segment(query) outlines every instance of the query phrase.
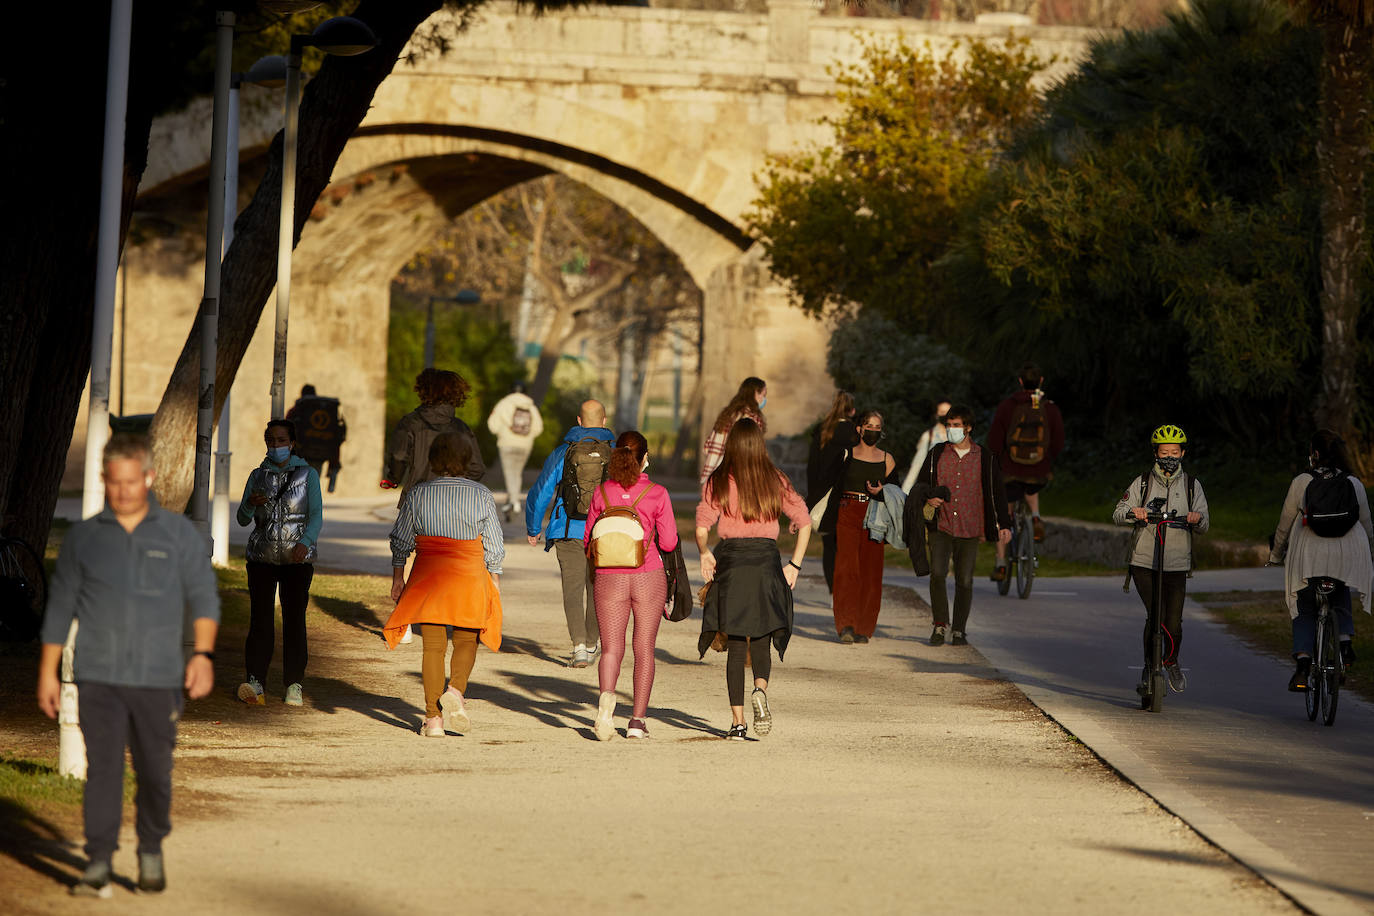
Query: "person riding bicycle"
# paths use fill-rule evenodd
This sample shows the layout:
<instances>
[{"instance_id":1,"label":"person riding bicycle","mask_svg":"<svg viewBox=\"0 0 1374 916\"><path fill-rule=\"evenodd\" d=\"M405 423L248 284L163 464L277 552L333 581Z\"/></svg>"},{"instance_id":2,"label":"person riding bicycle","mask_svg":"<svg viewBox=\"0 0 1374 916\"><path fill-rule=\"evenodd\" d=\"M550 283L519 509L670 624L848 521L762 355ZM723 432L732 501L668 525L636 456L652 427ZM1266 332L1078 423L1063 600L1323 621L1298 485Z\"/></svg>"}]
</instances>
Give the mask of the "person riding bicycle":
<instances>
[{"instance_id":1,"label":"person riding bicycle","mask_svg":"<svg viewBox=\"0 0 1374 916\"><path fill-rule=\"evenodd\" d=\"M1045 528L1041 519L1039 493L1053 477L1053 463L1064 448L1064 427L1060 409L1043 393L1044 375L1036 365L1028 363L1022 366L1018 374L1020 389L999 404L989 430L987 444L1003 469L1006 493L1013 517L1016 504L1024 499L1029 507L1035 542L1044 541ZM999 542L992 581L1003 581L1007 574L1006 545Z\"/></svg>"},{"instance_id":2,"label":"person riding bicycle","mask_svg":"<svg viewBox=\"0 0 1374 916\"><path fill-rule=\"evenodd\" d=\"M1157 428L1150 437L1154 452L1154 465L1150 471L1135 478L1127 488L1112 515L1116 525L1135 525L1146 521L1152 507L1165 514L1174 511L1191 526L1191 532L1176 531L1166 538L1160 575L1160 625L1167 636L1161 654L1169 685L1176 693L1186 689L1186 678L1179 663L1182 634L1181 630L1187 578L1193 566L1192 533L1204 533L1209 527L1208 505L1201 484L1181 469L1187 438L1181 427L1166 424ZM1136 536L1129 564L1130 576L1148 614L1143 644L1147 663L1142 682L1147 678L1154 637L1148 618L1153 599L1154 548L1156 525L1151 523L1140 529Z\"/></svg>"},{"instance_id":3,"label":"person riding bicycle","mask_svg":"<svg viewBox=\"0 0 1374 916\"><path fill-rule=\"evenodd\" d=\"M1354 662L1351 588L1359 592L1364 610L1369 613L1374 564L1371 559L1371 518L1364 484L1350 473L1344 442L1333 430L1321 428L1311 438L1309 460L1311 470L1298 474L1290 484L1273 540L1269 562L1285 564L1285 595L1292 623L1292 655L1297 666L1287 689L1296 692L1306 691L1317 624L1316 579L1335 579L1338 585L1328 598L1339 632L1341 658L1346 669Z\"/></svg>"}]
</instances>

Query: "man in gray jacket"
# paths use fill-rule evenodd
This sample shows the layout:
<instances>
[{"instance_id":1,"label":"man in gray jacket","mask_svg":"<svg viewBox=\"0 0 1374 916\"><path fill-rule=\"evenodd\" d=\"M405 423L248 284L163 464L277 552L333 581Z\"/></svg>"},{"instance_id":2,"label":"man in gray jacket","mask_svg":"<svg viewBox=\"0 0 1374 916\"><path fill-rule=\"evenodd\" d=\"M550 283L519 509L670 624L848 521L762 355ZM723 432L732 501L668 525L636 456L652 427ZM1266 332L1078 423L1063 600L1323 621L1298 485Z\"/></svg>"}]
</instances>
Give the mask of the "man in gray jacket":
<instances>
[{"instance_id":1,"label":"man in gray jacket","mask_svg":"<svg viewBox=\"0 0 1374 916\"><path fill-rule=\"evenodd\" d=\"M61 688L58 665L72 619L79 621L75 650L75 676L79 689L79 717L87 751L88 771L83 808L89 865L71 892L76 896L109 897L113 853L117 848L121 816L125 746L130 748L137 781L138 889L155 893L165 888L161 843L170 830L172 757L184 693L194 699L206 696L213 687L213 652L220 614L216 582L203 538L185 517L163 510L149 494L154 475L148 442L140 436L115 435L104 450L102 475L108 505L98 514L74 526L65 537L53 577L43 628L37 695L39 706L49 717L57 717Z\"/></svg>"}]
</instances>

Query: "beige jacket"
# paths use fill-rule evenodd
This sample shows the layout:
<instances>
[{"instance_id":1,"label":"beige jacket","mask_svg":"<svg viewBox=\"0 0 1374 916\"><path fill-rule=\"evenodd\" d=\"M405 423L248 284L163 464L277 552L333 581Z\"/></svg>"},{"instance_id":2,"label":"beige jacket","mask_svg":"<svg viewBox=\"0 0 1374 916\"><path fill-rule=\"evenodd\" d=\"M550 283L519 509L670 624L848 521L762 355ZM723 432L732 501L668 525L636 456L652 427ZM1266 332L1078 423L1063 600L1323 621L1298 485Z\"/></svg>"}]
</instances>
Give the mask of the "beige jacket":
<instances>
[{"instance_id":1,"label":"beige jacket","mask_svg":"<svg viewBox=\"0 0 1374 916\"><path fill-rule=\"evenodd\" d=\"M512 392L497 402L489 416L487 423L490 431L496 436L499 449L531 449L534 440L543 432L543 422L537 407L531 397L524 393ZM514 432L511 427L515 413L520 407L530 411L530 428L528 434L520 435Z\"/></svg>"}]
</instances>

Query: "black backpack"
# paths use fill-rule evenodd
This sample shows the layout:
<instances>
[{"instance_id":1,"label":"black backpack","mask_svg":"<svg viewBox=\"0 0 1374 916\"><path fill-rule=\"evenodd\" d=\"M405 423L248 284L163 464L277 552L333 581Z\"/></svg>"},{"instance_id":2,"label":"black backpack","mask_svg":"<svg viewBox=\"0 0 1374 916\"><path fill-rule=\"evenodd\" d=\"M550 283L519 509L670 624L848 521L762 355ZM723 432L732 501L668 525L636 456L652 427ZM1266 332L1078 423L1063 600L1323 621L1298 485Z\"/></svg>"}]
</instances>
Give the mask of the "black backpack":
<instances>
[{"instance_id":1,"label":"black backpack","mask_svg":"<svg viewBox=\"0 0 1374 916\"><path fill-rule=\"evenodd\" d=\"M299 399L293 407L290 416L296 424L297 454L306 461L320 461L331 460L337 454L344 437L344 431L338 415L339 401L334 398L314 396Z\"/></svg>"},{"instance_id":2,"label":"black backpack","mask_svg":"<svg viewBox=\"0 0 1374 916\"><path fill-rule=\"evenodd\" d=\"M1353 484L1347 472L1325 468L1312 470L1313 478L1306 488L1304 499L1304 524L1315 534L1321 537L1338 538L1348 532L1359 520L1359 505Z\"/></svg>"},{"instance_id":3,"label":"black backpack","mask_svg":"<svg viewBox=\"0 0 1374 916\"><path fill-rule=\"evenodd\" d=\"M559 486L567 518L571 520L585 520L589 512L591 499L597 487L606 479L612 443L588 437L571 444L565 454L562 479Z\"/></svg>"}]
</instances>

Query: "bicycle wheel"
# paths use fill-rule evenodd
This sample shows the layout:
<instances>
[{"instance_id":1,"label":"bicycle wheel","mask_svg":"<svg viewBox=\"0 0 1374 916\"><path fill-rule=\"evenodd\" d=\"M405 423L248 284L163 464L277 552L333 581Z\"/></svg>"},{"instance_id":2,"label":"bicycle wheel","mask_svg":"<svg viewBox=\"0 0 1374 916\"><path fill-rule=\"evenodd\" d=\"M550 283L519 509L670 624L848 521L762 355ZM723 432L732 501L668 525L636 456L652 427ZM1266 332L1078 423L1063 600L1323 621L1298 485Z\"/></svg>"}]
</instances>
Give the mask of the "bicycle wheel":
<instances>
[{"instance_id":1,"label":"bicycle wheel","mask_svg":"<svg viewBox=\"0 0 1374 916\"><path fill-rule=\"evenodd\" d=\"M1310 721L1315 721L1320 708L1324 678L1321 676L1322 666L1322 647L1326 624L1325 619L1319 615L1317 623L1317 631L1312 660L1309 670L1307 691L1304 696L1307 716Z\"/></svg>"},{"instance_id":2,"label":"bicycle wheel","mask_svg":"<svg viewBox=\"0 0 1374 916\"><path fill-rule=\"evenodd\" d=\"M1034 534L1033 527L1028 523L1023 523L1018 533L1017 566L1017 576L1018 596L1022 599L1026 599L1030 594L1035 575L1035 561Z\"/></svg>"},{"instance_id":3,"label":"bicycle wheel","mask_svg":"<svg viewBox=\"0 0 1374 916\"><path fill-rule=\"evenodd\" d=\"M1330 726L1334 724L1338 703L1340 675L1342 664L1339 652L1338 639L1335 627L1329 624L1324 630L1322 653L1322 666L1317 678L1324 684L1320 701L1323 725Z\"/></svg>"},{"instance_id":4,"label":"bicycle wheel","mask_svg":"<svg viewBox=\"0 0 1374 916\"><path fill-rule=\"evenodd\" d=\"M11 538L0 539L0 641L25 642L38 638L46 599L47 581L41 559L34 550L22 541Z\"/></svg>"}]
</instances>

